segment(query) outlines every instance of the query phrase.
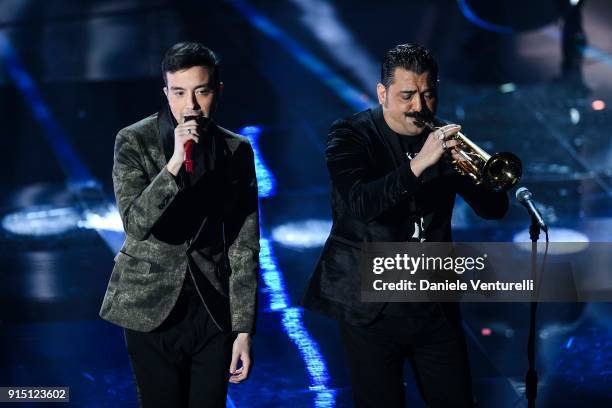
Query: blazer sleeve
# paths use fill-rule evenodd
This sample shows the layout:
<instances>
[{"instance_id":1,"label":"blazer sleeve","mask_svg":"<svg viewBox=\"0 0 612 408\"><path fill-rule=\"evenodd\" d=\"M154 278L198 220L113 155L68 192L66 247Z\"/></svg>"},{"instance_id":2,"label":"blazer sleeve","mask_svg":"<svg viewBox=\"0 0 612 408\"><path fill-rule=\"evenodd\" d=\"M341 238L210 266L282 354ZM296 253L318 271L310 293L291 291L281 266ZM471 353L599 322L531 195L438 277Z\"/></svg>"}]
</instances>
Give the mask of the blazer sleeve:
<instances>
[{"instance_id":1,"label":"blazer sleeve","mask_svg":"<svg viewBox=\"0 0 612 408\"><path fill-rule=\"evenodd\" d=\"M114 190L117 205L126 234L137 240L143 240L147 238L151 229L180 190L173 176L165 167L151 180L145 170L142 152L135 133L127 129L122 129L116 137L114 152L114 160L112 174Z\"/></svg>"},{"instance_id":2,"label":"blazer sleeve","mask_svg":"<svg viewBox=\"0 0 612 408\"><path fill-rule=\"evenodd\" d=\"M456 187L456 191L468 204L475 212L480 217L486 219L501 219L507 213L509 205L509 200L506 192L494 192L482 185L477 185L470 179L466 176L457 174L452 176L454 179L451 184Z\"/></svg>"},{"instance_id":3,"label":"blazer sleeve","mask_svg":"<svg viewBox=\"0 0 612 408\"><path fill-rule=\"evenodd\" d=\"M229 290L232 331L254 333L255 329L259 259L260 240L258 201L258 192L254 161L254 155L250 144L245 140L234 153L233 164L231 184L232 203L224 218L224 226L225 238L228 249L228 256L231 272L229 280Z\"/></svg>"},{"instance_id":4,"label":"blazer sleeve","mask_svg":"<svg viewBox=\"0 0 612 408\"><path fill-rule=\"evenodd\" d=\"M381 177L374 174L373 165L374 159L371 154L371 149L366 138L351 127L336 121L330 132L325 153L326 162L333 186L337 189L346 204L349 214L366 222L373 220L387 210L398 204L401 200L416 193L419 189L420 181L414 174L409 166L409 162L405 162L396 169Z\"/></svg>"}]
</instances>

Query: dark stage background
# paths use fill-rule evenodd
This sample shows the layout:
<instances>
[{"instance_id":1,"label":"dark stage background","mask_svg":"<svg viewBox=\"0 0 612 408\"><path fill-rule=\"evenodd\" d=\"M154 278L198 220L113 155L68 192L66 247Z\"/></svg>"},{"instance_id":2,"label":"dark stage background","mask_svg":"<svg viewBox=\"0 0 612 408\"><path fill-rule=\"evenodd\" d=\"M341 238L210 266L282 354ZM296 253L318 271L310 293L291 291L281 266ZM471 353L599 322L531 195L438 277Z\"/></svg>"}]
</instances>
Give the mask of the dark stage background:
<instances>
[{"instance_id":1,"label":"dark stage background","mask_svg":"<svg viewBox=\"0 0 612 408\"><path fill-rule=\"evenodd\" d=\"M322 152L330 122L373 105L383 52L401 42L419 42L430 48L440 64L440 117L461 124L466 134L488 151L513 151L524 161L523 185L532 191L556 241L608 242L612 237L612 113L612 7L608 0L558 1L339 1L317 0L261 1L4 0L0 5L0 148L3 164L0 204L0 386L70 386L72 407L136 406L136 394L121 329L99 319L98 311L123 234L112 196L111 170L114 138L118 130L158 110L164 102L159 64L167 47L181 40L199 40L215 50L222 59L225 91L216 120L224 127L248 136L256 149L262 221L262 270L259 328L254 341L255 367L247 383L230 387L229 407L351 407L349 380L335 322L296 307L330 227L329 184ZM541 306L538 329L539 407L612 406L612 308L609 303L557 304ZM481 407L524 407L528 306L524 304L469 304L463 308L476 394ZM453 222L456 241L524 241L529 220L523 208L513 199L508 216L500 221L481 221L459 200ZM412 407L423 406L407 366L407 399ZM585 34L573 25L571 13L580 12ZM601 282L612 287L610 273Z\"/></svg>"}]
</instances>

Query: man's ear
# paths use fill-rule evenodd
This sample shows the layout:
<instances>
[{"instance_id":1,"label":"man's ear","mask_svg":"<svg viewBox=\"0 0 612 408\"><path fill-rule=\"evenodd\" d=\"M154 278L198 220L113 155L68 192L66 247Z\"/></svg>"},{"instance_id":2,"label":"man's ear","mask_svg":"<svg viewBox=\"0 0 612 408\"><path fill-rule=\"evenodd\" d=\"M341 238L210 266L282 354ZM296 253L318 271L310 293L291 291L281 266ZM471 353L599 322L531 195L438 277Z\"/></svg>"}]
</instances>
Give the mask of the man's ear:
<instances>
[{"instance_id":1,"label":"man's ear","mask_svg":"<svg viewBox=\"0 0 612 408\"><path fill-rule=\"evenodd\" d=\"M384 105L386 100L387 95L387 91L385 86L381 83L378 83L377 86L377 91L378 101L380 105Z\"/></svg>"},{"instance_id":2,"label":"man's ear","mask_svg":"<svg viewBox=\"0 0 612 408\"><path fill-rule=\"evenodd\" d=\"M165 85L163 88L164 95L165 93L166 99L168 96L168 89Z\"/></svg>"}]
</instances>

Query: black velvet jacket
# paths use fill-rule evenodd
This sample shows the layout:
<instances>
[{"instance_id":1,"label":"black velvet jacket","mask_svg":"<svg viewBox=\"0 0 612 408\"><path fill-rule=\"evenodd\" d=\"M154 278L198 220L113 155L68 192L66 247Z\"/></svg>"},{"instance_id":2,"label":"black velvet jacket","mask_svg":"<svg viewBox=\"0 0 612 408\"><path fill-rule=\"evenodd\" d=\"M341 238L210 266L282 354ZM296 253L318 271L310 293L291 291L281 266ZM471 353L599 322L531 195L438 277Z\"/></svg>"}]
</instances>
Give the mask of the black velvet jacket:
<instances>
[{"instance_id":1,"label":"black velvet jacket","mask_svg":"<svg viewBox=\"0 0 612 408\"><path fill-rule=\"evenodd\" d=\"M332 229L302 300L302 305L307 308L355 325L364 325L374 321L386 303L366 303L360 301L359 255L361 242L408 242L413 234L415 217L424 218L426 240L432 242L447 242L452 240L451 220L456 194L460 194L479 216L486 219L496 219L504 216L508 207L507 193L495 193L475 184L465 176L461 176L444 159L429 168L418 178L412 173L408 161L397 156L394 151L401 150L398 138L385 137L383 110L379 107L358 113L349 118L336 121L331 126L325 153L327 165L331 180Z\"/></svg>"}]
</instances>

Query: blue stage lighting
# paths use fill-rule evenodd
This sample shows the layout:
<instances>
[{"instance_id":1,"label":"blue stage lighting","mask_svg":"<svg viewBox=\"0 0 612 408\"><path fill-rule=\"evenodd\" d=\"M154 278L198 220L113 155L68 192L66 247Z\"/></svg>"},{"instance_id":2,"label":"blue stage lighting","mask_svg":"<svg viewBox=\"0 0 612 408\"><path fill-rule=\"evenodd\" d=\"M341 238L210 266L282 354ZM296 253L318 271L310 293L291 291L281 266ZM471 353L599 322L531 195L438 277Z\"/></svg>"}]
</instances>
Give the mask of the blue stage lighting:
<instances>
[{"instance_id":1,"label":"blue stage lighting","mask_svg":"<svg viewBox=\"0 0 612 408\"><path fill-rule=\"evenodd\" d=\"M331 229L332 224L331 220L306 219L308 220L290 222L274 227L272 231L272 237L274 241L280 243L285 246L296 248L312 248L321 247L324 243Z\"/></svg>"}]
</instances>

